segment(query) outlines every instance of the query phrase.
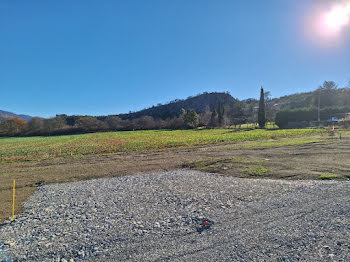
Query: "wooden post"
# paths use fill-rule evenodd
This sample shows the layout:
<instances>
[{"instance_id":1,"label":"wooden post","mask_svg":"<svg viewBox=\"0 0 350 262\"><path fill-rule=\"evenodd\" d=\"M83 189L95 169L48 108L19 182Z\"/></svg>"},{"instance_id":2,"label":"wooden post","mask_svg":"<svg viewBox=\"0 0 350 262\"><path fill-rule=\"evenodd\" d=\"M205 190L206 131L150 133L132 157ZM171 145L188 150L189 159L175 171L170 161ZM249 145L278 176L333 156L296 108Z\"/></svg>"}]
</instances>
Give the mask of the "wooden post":
<instances>
[{"instance_id":1,"label":"wooden post","mask_svg":"<svg viewBox=\"0 0 350 262\"><path fill-rule=\"evenodd\" d=\"M12 213L12 217L11 221L13 221L15 216L15 178L13 181L13 198Z\"/></svg>"}]
</instances>

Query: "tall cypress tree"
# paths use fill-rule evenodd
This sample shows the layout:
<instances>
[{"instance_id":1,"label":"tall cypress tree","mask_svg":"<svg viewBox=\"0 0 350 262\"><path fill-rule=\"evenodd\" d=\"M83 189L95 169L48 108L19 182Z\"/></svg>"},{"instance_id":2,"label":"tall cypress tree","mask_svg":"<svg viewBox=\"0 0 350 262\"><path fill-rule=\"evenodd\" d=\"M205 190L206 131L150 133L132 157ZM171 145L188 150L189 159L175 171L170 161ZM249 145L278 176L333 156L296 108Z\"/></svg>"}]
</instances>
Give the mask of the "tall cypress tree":
<instances>
[{"instance_id":1,"label":"tall cypress tree","mask_svg":"<svg viewBox=\"0 0 350 262\"><path fill-rule=\"evenodd\" d=\"M217 113L215 109L214 110L211 115L211 117L209 123L209 127L213 128L217 126Z\"/></svg>"},{"instance_id":2,"label":"tall cypress tree","mask_svg":"<svg viewBox=\"0 0 350 262\"><path fill-rule=\"evenodd\" d=\"M218 119L218 123L220 127L223 126L224 118L224 112L225 114L224 108L220 100L220 98L217 103L217 109Z\"/></svg>"},{"instance_id":3,"label":"tall cypress tree","mask_svg":"<svg viewBox=\"0 0 350 262\"><path fill-rule=\"evenodd\" d=\"M259 104L258 119L258 123L260 128L264 128L265 126L266 121L265 110L265 106L264 91L262 87L261 86L261 90Z\"/></svg>"}]
</instances>

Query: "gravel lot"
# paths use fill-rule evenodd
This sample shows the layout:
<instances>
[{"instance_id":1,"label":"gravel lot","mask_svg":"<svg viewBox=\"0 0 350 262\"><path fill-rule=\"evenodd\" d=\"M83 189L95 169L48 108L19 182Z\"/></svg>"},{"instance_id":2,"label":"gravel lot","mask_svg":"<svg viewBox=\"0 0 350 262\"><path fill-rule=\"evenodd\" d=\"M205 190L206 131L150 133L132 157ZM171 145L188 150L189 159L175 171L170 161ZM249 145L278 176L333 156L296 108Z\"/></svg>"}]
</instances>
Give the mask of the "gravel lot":
<instances>
[{"instance_id":1,"label":"gravel lot","mask_svg":"<svg viewBox=\"0 0 350 262\"><path fill-rule=\"evenodd\" d=\"M61 184L43 185L25 204L25 211L12 223L6 222L0 226L0 260L27 261L157 261L332 261L350 261L350 182L297 181L242 179L208 174L187 170L178 170L162 173L137 175Z\"/></svg>"}]
</instances>

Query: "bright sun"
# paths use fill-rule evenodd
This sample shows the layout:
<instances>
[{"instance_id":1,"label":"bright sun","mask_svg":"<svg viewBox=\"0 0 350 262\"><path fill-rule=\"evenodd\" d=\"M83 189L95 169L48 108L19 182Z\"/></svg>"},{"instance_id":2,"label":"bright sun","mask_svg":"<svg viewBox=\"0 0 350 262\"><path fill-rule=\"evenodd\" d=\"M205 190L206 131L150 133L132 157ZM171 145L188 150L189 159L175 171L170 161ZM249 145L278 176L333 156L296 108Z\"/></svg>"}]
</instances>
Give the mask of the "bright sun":
<instances>
[{"instance_id":1,"label":"bright sun","mask_svg":"<svg viewBox=\"0 0 350 262\"><path fill-rule=\"evenodd\" d=\"M335 6L327 13L324 16L323 22L326 30L330 33L336 33L340 32L343 28L345 26L349 24L350 22L350 4L344 5L337 5Z\"/></svg>"}]
</instances>

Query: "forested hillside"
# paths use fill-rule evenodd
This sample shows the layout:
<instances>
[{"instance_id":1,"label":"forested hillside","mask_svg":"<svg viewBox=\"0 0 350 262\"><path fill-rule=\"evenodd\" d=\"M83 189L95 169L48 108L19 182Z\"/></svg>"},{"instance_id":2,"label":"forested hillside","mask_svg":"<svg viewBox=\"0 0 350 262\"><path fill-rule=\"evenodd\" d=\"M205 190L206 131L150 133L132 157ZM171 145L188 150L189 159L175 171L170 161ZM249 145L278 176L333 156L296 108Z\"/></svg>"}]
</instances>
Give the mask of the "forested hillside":
<instances>
[{"instance_id":1,"label":"forested hillside","mask_svg":"<svg viewBox=\"0 0 350 262\"><path fill-rule=\"evenodd\" d=\"M325 81L322 86L312 92L291 95L270 100L273 107L277 108L275 120L276 124L282 127L286 127L292 123L303 123L302 125L307 126L313 121L318 121L318 107L320 110L320 121L326 122L333 118L339 120L344 119L346 120L350 111L350 88L348 87L339 88L334 81Z\"/></svg>"},{"instance_id":2,"label":"forested hillside","mask_svg":"<svg viewBox=\"0 0 350 262\"><path fill-rule=\"evenodd\" d=\"M123 114L117 115L122 119L132 119L139 118L145 116L151 116L155 118L159 118L164 119L168 118L177 117L181 114L181 109L187 110L191 109L195 111L200 114L206 111L212 111L216 108L218 101L227 106L232 107L237 100L232 97L229 93L216 93L218 92L209 93L205 92L205 93L192 97L183 100L177 99L172 101L167 104L155 106L136 112L134 112L127 114Z\"/></svg>"},{"instance_id":3,"label":"forested hillside","mask_svg":"<svg viewBox=\"0 0 350 262\"><path fill-rule=\"evenodd\" d=\"M284 96L277 98L271 99L272 103L280 105L280 109L293 109L309 107L315 106L316 108L318 105L318 101L320 98L320 107L337 107L350 106L350 87L343 87L339 88L335 82L331 81L325 81L322 86L321 86L312 92L301 93Z\"/></svg>"}]
</instances>

